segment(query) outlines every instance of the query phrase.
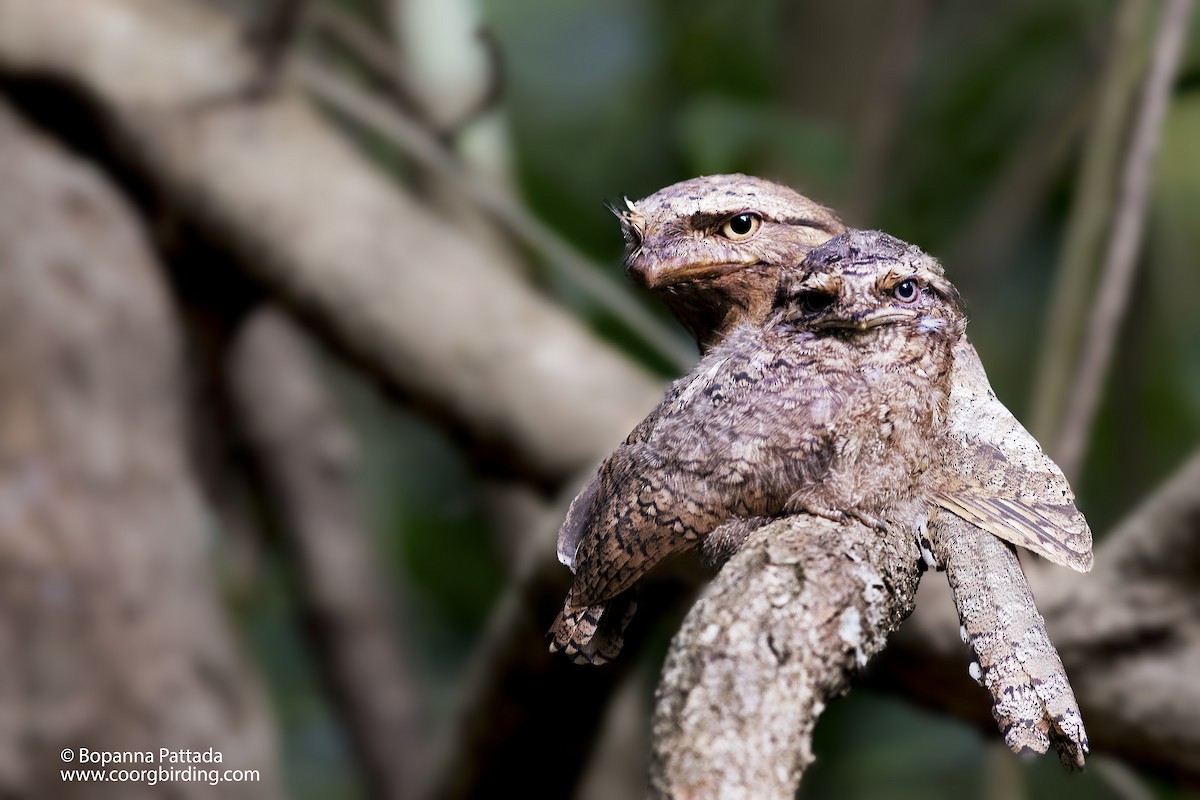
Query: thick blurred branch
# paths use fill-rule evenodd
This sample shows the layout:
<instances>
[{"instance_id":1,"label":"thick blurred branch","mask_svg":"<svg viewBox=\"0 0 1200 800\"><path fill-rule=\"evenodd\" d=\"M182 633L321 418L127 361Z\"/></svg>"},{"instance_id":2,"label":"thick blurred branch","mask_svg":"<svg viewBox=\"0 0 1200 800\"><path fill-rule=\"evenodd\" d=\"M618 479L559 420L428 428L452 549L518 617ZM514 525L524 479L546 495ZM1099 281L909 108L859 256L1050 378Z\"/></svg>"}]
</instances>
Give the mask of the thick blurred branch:
<instances>
[{"instance_id":1,"label":"thick blurred branch","mask_svg":"<svg viewBox=\"0 0 1200 800\"><path fill-rule=\"evenodd\" d=\"M1068 395L1054 455L1068 477L1077 477L1087 445L1131 289L1146 220L1150 183L1162 128L1189 29L1193 0L1164 0L1150 64L1142 86L1132 132L1122 166L1115 215L1083 341L1080 362Z\"/></svg>"},{"instance_id":2,"label":"thick blurred branch","mask_svg":"<svg viewBox=\"0 0 1200 800\"><path fill-rule=\"evenodd\" d=\"M301 583L299 593L313 643L313 655L346 726L376 798L406 798L415 796L423 775L427 736L420 723L413 680L396 648L401 629L392 610L354 493L355 444L312 364L300 332L280 312L264 308L244 323L230 355L230 388L252 462L263 483L278 526L297 565Z\"/></svg>"},{"instance_id":3,"label":"thick blurred branch","mask_svg":"<svg viewBox=\"0 0 1200 800\"><path fill-rule=\"evenodd\" d=\"M595 461L657 401L660 384L586 331L569 314L489 262L491 256L366 164L328 124L290 94L257 104L213 102L235 96L249 74L248 59L229 20L206 7L168 0L96 0L82 5L66 0L0 0L0 72L56 78L93 100L112 127L120 155L133 161L148 183L180 213L227 243L243 264L298 311L307 322L381 378L467 434L481 448L499 449L506 461L551 484Z\"/></svg>"},{"instance_id":4,"label":"thick blurred branch","mask_svg":"<svg viewBox=\"0 0 1200 800\"><path fill-rule=\"evenodd\" d=\"M214 748L225 756L220 768L259 770L259 781L223 784L225 798L272 798L281 794L272 722L259 684L238 651L218 596L207 547L214 523L190 468L187 448L183 349L161 270L154 262L135 215L93 169L50 145L0 107L0 476L0 657L4 665L0 693L5 719L0 738L0 795L16 798L68 797L160 798L166 785L63 783L61 749L85 747L104 751ZM173 797L212 798L214 789L204 781L169 783Z\"/></svg>"},{"instance_id":5,"label":"thick blurred branch","mask_svg":"<svg viewBox=\"0 0 1200 800\"><path fill-rule=\"evenodd\" d=\"M672 643L658 692L651 771L651 797L720 797L793 798L812 753L811 732L829 700L849 690L850 679L882 649L887 638L913 610L921 560L909 530L882 535L859 524L841 525L801 515L756 530L695 604Z\"/></svg>"},{"instance_id":6,"label":"thick blurred branch","mask_svg":"<svg viewBox=\"0 0 1200 800\"><path fill-rule=\"evenodd\" d=\"M1112 532L1097 551L1096 569L1088 576L1035 573L1030 576L1049 627L1074 682L1096 747L1138 764L1185 776L1191 783L1200 782L1200 687L1194 677L1200 673L1200 556L1200 455L1198 451L1158 490Z\"/></svg>"},{"instance_id":7,"label":"thick blurred branch","mask_svg":"<svg viewBox=\"0 0 1200 800\"><path fill-rule=\"evenodd\" d=\"M663 359L682 371L696 361L695 349L679 334L672 331L581 255L555 232L526 211L518 197L477 174L466 171L446 152L439 141L414 121L317 63L310 61L303 64L301 74L304 85L317 98L356 123L383 137L454 187L504 224L516 237L541 254L654 348Z\"/></svg>"}]
</instances>

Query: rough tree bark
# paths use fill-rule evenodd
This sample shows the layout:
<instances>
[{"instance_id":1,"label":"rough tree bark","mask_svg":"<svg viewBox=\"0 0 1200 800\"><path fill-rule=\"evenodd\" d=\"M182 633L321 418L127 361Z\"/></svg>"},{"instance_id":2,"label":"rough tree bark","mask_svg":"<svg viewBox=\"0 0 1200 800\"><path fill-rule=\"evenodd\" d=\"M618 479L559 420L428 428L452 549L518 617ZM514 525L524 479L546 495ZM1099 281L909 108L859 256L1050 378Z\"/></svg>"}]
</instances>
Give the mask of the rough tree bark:
<instances>
[{"instance_id":1,"label":"rough tree bark","mask_svg":"<svg viewBox=\"0 0 1200 800\"><path fill-rule=\"evenodd\" d=\"M163 281L129 209L91 168L55 149L0 106L0 604L0 708L0 794L14 798L77 797L273 798L280 795L273 727L259 686L234 644L218 600L207 548L214 524L193 480L186 451L181 345ZM217 749L225 759L218 769L255 769L261 774L257 782L71 783L61 781L59 768L90 765L63 762L61 749L101 750Z\"/></svg>"},{"instance_id":2,"label":"rough tree bark","mask_svg":"<svg viewBox=\"0 0 1200 800\"><path fill-rule=\"evenodd\" d=\"M829 700L849 690L851 678L883 647L887 637L913 611L921 561L911 530L881 534L856 523L844 525L800 515L771 524L753 533L690 611L669 652L658 691L650 781L653 798L792 798L812 755L811 738L817 719Z\"/></svg>"}]
</instances>

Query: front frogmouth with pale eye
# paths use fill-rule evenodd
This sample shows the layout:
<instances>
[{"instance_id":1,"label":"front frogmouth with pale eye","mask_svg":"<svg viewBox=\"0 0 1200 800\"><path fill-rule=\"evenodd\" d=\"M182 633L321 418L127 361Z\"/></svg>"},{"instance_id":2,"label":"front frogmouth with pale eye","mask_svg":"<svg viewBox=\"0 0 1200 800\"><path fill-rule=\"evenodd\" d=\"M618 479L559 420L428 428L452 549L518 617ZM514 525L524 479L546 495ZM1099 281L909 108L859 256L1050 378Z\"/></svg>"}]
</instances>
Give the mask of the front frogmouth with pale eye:
<instances>
[{"instance_id":1,"label":"front frogmouth with pale eye","mask_svg":"<svg viewBox=\"0 0 1200 800\"><path fill-rule=\"evenodd\" d=\"M949 395L952 352L965 327L956 293L933 258L883 233L851 231L812 251L801 264L777 271L777 289L764 322L738 325L685 376L600 468L596 487L585 507L572 508L578 530L574 585L551 631L552 646L579 660L597 663L614 656L620 637L595 637L608 615L626 616L626 595L649 569L668 555L693 547L726 525L743 526L751 520L801 511L834 519L855 518L874 526L908 525L928 509L930 467L936 460Z\"/></svg>"}]
</instances>

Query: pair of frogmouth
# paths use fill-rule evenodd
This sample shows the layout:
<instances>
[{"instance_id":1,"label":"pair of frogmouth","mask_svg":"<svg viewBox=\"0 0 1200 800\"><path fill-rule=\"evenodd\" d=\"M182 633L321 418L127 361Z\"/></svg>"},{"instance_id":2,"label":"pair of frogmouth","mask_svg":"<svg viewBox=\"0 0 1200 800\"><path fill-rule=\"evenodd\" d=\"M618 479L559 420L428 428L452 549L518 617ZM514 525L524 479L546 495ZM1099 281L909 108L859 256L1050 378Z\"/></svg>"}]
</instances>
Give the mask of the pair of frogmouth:
<instances>
[{"instance_id":1,"label":"pair of frogmouth","mask_svg":"<svg viewBox=\"0 0 1200 800\"><path fill-rule=\"evenodd\" d=\"M833 213L786 187L740 174L691 179L616 209L626 238L626 267L633 277L660 296L700 345L703 357L606 461L572 504L559 535L559 558L575 572L574 584L550 633L552 646L579 661L599 663L615 656L633 608L635 584L664 557L699 545L721 557L737 548L749 531L775 517L798 513L918 530L934 509L950 512L1003 539L1084 572L1091 567L1091 534L1062 473L992 394L964 391L955 378L981 371L975 351L963 334L965 323L958 294L935 259L883 233L848 230ZM971 427L981 412L1012 420L997 433Z\"/></svg>"}]
</instances>

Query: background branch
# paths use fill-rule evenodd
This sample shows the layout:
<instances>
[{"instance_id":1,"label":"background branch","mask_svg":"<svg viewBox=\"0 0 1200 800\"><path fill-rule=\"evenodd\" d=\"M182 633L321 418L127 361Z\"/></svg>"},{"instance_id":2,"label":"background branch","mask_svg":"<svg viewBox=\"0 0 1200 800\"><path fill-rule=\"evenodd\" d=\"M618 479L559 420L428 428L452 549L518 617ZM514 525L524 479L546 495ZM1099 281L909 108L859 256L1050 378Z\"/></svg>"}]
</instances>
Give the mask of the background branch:
<instances>
[{"instance_id":1,"label":"background branch","mask_svg":"<svg viewBox=\"0 0 1200 800\"><path fill-rule=\"evenodd\" d=\"M312 21L317 31L326 35L335 43L350 52L358 64L367 70L372 80L380 82L384 85L393 103L406 114L419 118L420 104L404 74L397 69L397 52L386 39L377 35L365 24L341 7L332 3L317 2L313 10Z\"/></svg>"},{"instance_id":2,"label":"background branch","mask_svg":"<svg viewBox=\"0 0 1200 800\"><path fill-rule=\"evenodd\" d=\"M228 357L230 390L248 451L290 555L298 564L300 597L315 660L346 727L376 798L408 798L416 796L424 771L427 735L421 724L413 681L396 647L402 630L385 589L352 488L357 465L355 443L310 362L311 357L299 332L279 311L264 307L244 323Z\"/></svg>"},{"instance_id":3,"label":"background branch","mask_svg":"<svg viewBox=\"0 0 1200 800\"><path fill-rule=\"evenodd\" d=\"M180 0L141 4L101 0L81 6L67 0L0 0L0 70L54 76L96 101L150 185L178 212L228 244L243 266L290 304L312 327L376 375L470 437L478 449L499 451L507 462L550 484L596 461L660 397L660 383L588 333L568 313L492 264L490 256L373 170L316 115L287 93L262 104L213 104L214 98L233 97L250 72L232 26L222 15ZM85 48L75 39L103 30L121 30L129 39L95 36ZM77 24L62 27L60 13L71 13Z\"/></svg>"},{"instance_id":4,"label":"background branch","mask_svg":"<svg viewBox=\"0 0 1200 800\"><path fill-rule=\"evenodd\" d=\"M1088 303L1098 267L1103 237L1112 216L1122 148L1147 52L1144 31L1151 6L1150 0L1120 0L1114 15L1107 60L1093 120L1084 143L1084 152L1077 178L1077 189L1055 278L1053 291L1046 313L1031 408L1031 433L1041 442L1051 443L1059 432L1072 364L1076 364Z\"/></svg>"},{"instance_id":5,"label":"background branch","mask_svg":"<svg viewBox=\"0 0 1200 800\"><path fill-rule=\"evenodd\" d=\"M60 750L83 747L103 751L214 748L224 754L223 768L259 770L259 781L223 784L226 798L274 798L282 795L274 732L263 692L230 631L209 559L214 521L190 468L182 345L164 279L134 213L92 168L47 142L0 105L0 448L0 698L6 719L0 733L0 793L10 798L161 797L161 787L135 783L64 783ZM201 780L171 784L176 798L212 798L212 786Z\"/></svg>"},{"instance_id":6,"label":"background branch","mask_svg":"<svg viewBox=\"0 0 1200 800\"><path fill-rule=\"evenodd\" d=\"M1115 216L1083 342L1079 366L1072 382L1054 452L1061 467L1069 478L1078 477L1114 348L1131 290L1147 214L1150 183L1164 119L1181 58L1194 0L1164 0L1150 64L1144 80L1130 141L1123 161Z\"/></svg>"},{"instance_id":7,"label":"background branch","mask_svg":"<svg viewBox=\"0 0 1200 800\"><path fill-rule=\"evenodd\" d=\"M450 181L459 191L501 222L520 240L542 255L556 268L640 336L672 367L683 371L696 361L695 348L678 333L664 324L611 279L604 276L603 270L582 256L555 232L526 211L518 199L503 188L476 174L468 173L447 153L441 143L418 124L317 63L311 61L302 65L302 81L317 99L395 145L444 180Z\"/></svg>"}]
</instances>

